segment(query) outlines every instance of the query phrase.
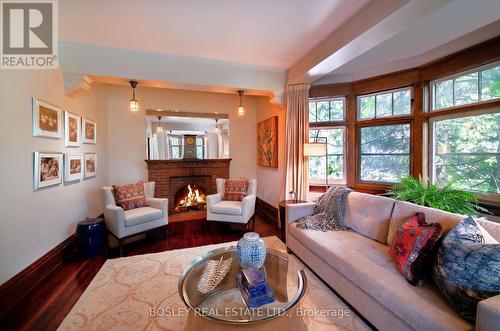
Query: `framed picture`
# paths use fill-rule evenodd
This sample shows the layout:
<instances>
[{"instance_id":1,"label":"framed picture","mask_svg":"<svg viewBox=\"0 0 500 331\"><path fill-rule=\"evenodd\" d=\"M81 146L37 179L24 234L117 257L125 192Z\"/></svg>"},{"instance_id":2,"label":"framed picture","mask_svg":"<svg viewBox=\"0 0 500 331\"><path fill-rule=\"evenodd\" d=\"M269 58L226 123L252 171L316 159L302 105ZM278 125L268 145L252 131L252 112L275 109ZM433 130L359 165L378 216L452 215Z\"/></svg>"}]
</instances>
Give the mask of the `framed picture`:
<instances>
[{"instance_id":1,"label":"framed picture","mask_svg":"<svg viewBox=\"0 0 500 331\"><path fill-rule=\"evenodd\" d=\"M64 156L64 178L65 182L69 182L79 180L83 178L84 168L83 169L84 162L84 158L83 154L73 154L66 153Z\"/></svg>"},{"instance_id":2,"label":"framed picture","mask_svg":"<svg viewBox=\"0 0 500 331\"><path fill-rule=\"evenodd\" d=\"M258 123L257 128L258 141L258 145L257 164L261 166L267 167L278 168L278 118L279 117L275 116L268 119Z\"/></svg>"},{"instance_id":3,"label":"framed picture","mask_svg":"<svg viewBox=\"0 0 500 331\"><path fill-rule=\"evenodd\" d=\"M63 126L63 122L62 111L60 108L42 101L34 97L32 100L33 126L33 136L45 137L52 138L62 138Z\"/></svg>"},{"instance_id":4,"label":"framed picture","mask_svg":"<svg viewBox=\"0 0 500 331\"><path fill-rule=\"evenodd\" d=\"M62 183L62 178L63 174L62 171L63 157L62 153L52 153L34 152L34 188L38 189Z\"/></svg>"},{"instance_id":5,"label":"framed picture","mask_svg":"<svg viewBox=\"0 0 500 331\"><path fill-rule=\"evenodd\" d=\"M76 147L80 146L81 138L81 117L77 115L71 113L65 110L65 146L70 147Z\"/></svg>"},{"instance_id":6,"label":"framed picture","mask_svg":"<svg viewBox=\"0 0 500 331\"><path fill-rule=\"evenodd\" d=\"M83 118L82 125L82 129L83 143L88 144L96 144L96 122L93 121L86 118Z\"/></svg>"},{"instance_id":7,"label":"framed picture","mask_svg":"<svg viewBox=\"0 0 500 331\"><path fill-rule=\"evenodd\" d=\"M96 164L97 154L95 153L85 153L84 158L84 164L85 168L84 177L88 178L96 176L96 172L97 162Z\"/></svg>"}]
</instances>

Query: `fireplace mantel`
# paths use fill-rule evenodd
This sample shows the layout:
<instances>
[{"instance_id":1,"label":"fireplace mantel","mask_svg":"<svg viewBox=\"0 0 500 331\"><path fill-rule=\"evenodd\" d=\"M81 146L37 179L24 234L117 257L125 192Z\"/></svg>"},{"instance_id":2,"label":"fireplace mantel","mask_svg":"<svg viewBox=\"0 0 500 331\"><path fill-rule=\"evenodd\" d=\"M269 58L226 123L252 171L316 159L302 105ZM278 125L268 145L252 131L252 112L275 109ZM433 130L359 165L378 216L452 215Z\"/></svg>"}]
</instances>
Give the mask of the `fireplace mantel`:
<instances>
[{"instance_id":1,"label":"fireplace mantel","mask_svg":"<svg viewBox=\"0 0 500 331\"><path fill-rule=\"evenodd\" d=\"M229 178L230 158L223 159L186 159L164 160L146 160L148 171L148 181L155 181L155 197L165 198L169 198L169 211L173 213L175 193L184 185L196 183L202 187L208 194L212 194L216 192L216 178Z\"/></svg>"}]
</instances>

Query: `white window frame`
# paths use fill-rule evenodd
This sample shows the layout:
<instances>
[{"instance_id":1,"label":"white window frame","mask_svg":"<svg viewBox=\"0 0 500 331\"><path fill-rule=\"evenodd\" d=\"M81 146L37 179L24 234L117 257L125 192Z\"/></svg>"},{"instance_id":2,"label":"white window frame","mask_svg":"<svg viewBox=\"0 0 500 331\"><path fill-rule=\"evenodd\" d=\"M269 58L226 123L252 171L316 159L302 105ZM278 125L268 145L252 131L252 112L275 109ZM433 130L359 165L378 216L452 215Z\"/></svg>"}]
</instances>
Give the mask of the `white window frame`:
<instances>
[{"instance_id":1,"label":"white window frame","mask_svg":"<svg viewBox=\"0 0 500 331\"><path fill-rule=\"evenodd\" d=\"M346 185L347 181L346 172L346 155L347 129L347 125L339 125L333 126L309 127L307 136L309 143L310 130L320 130L339 129L343 130L343 150L342 154L343 160L343 177L340 179L332 179L328 178L328 185ZM324 186L326 178L314 179L309 178L309 159L307 164L308 168L307 171L307 175L308 185L320 186ZM312 123L318 123L317 121ZM328 158L328 152L327 155Z\"/></svg>"},{"instance_id":2,"label":"white window frame","mask_svg":"<svg viewBox=\"0 0 500 331\"><path fill-rule=\"evenodd\" d=\"M407 86L405 87L382 91L378 91L373 93L357 95L356 100L357 107L356 115L356 119L360 122L376 120L382 119L408 117L413 115L413 104L412 100L414 99L414 92L412 86ZM401 91L405 91L409 89L410 95L410 113L408 114L394 115L381 117L377 117L376 104L376 96L379 95L391 93L392 97L392 112L394 112L394 99L393 94ZM369 97L371 96L375 96L375 117L371 118L361 118L361 98Z\"/></svg>"},{"instance_id":3,"label":"white window frame","mask_svg":"<svg viewBox=\"0 0 500 331\"><path fill-rule=\"evenodd\" d=\"M320 125L324 123L346 122L347 111L346 106L347 106L346 97L344 96L336 96L334 97L324 97L310 98L308 101L308 119L309 123ZM341 100L343 103L343 118L340 120L319 121L311 122L309 120L309 114L310 112L309 107L309 103L313 102L315 103L327 101L334 101L336 100ZM316 106L316 115L317 113L317 104Z\"/></svg>"},{"instance_id":4,"label":"white window frame","mask_svg":"<svg viewBox=\"0 0 500 331\"><path fill-rule=\"evenodd\" d=\"M428 138L429 136L428 161L428 178L431 183L436 183L435 172L435 160L434 156L436 148L435 133L435 128L436 122L452 119L459 118L476 116L495 113L500 113L500 107L494 107L492 108L486 108L478 110L472 111L462 112L451 114L444 115L440 116L436 116L429 118L429 123L428 127L429 133ZM493 201L500 202L500 194L492 193L482 193L484 192L470 191L478 195L481 199Z\"/></svg>"},{"instance_id":5,"label":"white window frame","mask_svg":"<svg viewBox=\"0 0 500 331\"><path fill-rule=\"evenodd\" d=\"M429 85L430 106L429 109L430 112L436 113L440 111L459 108L465 107L473 105L483 104L489 102L500 100L500 98L493 99L487 100L481 100L481 72L490 69L494 67L500 66L500 61L497 61L481 66L468 70L459 72L455 74L444 77L431 81ZM478 73L478 81L477 85L478 91L478 101L476 102L460 105L454 105L454 106L436 109L434 97L435 93L435 85L445 81L452 80L453 98L453 104L455 104L455 79L471 73Z\"/></svg>"}]
</instances>

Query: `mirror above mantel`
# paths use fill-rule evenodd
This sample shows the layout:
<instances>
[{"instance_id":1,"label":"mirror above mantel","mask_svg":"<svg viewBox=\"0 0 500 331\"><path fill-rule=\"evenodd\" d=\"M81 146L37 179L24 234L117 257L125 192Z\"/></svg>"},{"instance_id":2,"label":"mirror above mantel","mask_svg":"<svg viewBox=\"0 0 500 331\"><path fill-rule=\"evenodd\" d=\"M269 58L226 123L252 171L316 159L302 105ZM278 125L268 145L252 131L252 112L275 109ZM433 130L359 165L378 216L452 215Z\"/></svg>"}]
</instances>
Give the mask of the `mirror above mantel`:
<instances>
[{"instance_id":1,"label":"mirror above mantel","mask_svg":"<svg viewBox=\"0 0 500 331\"><path fill-rule=\"evenodd\" d=\"M229 120L227 114L200 113L183 113L172 111L168 111L146 110L146 116L147 158L153 160L205 159L223 159L229 157Z\"/></svg>"}]
</instances>

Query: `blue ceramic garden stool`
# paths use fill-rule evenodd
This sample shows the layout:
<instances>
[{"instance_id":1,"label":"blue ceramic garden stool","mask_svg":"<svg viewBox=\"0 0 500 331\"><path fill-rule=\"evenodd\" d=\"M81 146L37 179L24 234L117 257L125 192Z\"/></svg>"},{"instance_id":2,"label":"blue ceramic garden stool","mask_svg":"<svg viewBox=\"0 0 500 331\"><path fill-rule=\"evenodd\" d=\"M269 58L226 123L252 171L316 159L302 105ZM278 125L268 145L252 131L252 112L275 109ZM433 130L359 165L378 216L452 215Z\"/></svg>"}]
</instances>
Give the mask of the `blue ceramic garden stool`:
<instances>
[{"instance_id":1,"label":"blue ceramic garden stool","mask_svg":"<svg viewBox=\"0 0 500 331\"><path fill-rule=\"evenodd\" d=\"M79 222L77 226L76 233L76 238L78 253L81 258L89 258L101 255L106 247L107 232L103 218L94 218Z\"/></svg>"}]
</instances>

